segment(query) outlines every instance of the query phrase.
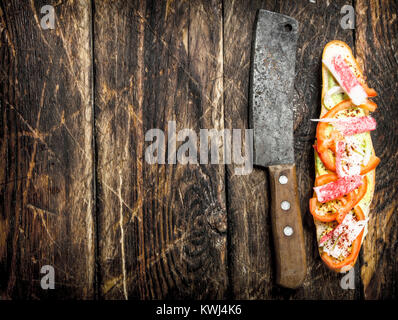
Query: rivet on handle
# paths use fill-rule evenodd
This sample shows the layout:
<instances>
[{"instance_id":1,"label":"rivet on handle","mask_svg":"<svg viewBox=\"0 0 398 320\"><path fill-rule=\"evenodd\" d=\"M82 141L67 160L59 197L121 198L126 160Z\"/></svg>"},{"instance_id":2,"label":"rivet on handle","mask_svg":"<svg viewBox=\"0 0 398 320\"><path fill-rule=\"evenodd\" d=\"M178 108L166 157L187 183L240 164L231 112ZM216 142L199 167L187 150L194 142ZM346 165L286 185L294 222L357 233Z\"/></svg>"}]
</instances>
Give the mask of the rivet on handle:
<instances>
[{"instance_id":1,"label":"rivet on handle","mask_svg":"<svg viewBox=\"0 0 398 320\"><path fill-rule=\"evenodd\" d=\"M287 176L283 175L282 174L279 178L279 183L283 185L287 183L288 181L288 180Z\"/></svg>"},{"instance_id":2,"label":"rivet on handle","mask_svg":"<svg viewBox=\"0 0 398 320\"><path fill-rule=\"evenodd\" d=\"M285 226L283 230L283 232L285 235L286 236L290 237L293 233L293 228L289 226Z\"/></svg>"},{"instance_id":3,"label":"rivet on handle","mask_svg":"<svg viewBox=\"0 0 398 320\"><path fill-rule=\"evenodd\" d=\"M289 210L290 208L290 202L285 200L286 201L282 201L281 204L281 209L285 211Z\"/></svg>"}]
</instances>

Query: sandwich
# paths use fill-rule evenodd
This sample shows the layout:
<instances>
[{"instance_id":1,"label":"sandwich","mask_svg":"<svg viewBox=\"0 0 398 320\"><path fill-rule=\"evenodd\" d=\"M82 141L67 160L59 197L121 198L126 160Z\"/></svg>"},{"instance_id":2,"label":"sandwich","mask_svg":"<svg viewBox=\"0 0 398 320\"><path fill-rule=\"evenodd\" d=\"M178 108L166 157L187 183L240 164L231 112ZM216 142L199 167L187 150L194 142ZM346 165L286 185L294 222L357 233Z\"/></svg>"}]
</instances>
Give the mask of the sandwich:
<instances>
[{"instance_id":1,"label":"sandwich","mask_svg":"<svg viewBox=\"0 0 398 320\"><path fill-rule=\"evenodd\" d=\"M353 267L357 259L363 241L367 232L369 216L369 210L375 189L375 169L380 161L374 150L370 132L376 129L376 122L371 113L377 109L377 105L370 99L378 95L376 91L368 87L361 69L353 55L349 46L341 41L335 40L328 43L323 50L322 59L322 81L321 110L319 119L311 119L317 123L314 149L315 157L315 178L313 195L309 202L310 211L313 217L316 230L316 235L320 257L328 268L336 272L346 272Z\"/></svg>"}]
</instances>

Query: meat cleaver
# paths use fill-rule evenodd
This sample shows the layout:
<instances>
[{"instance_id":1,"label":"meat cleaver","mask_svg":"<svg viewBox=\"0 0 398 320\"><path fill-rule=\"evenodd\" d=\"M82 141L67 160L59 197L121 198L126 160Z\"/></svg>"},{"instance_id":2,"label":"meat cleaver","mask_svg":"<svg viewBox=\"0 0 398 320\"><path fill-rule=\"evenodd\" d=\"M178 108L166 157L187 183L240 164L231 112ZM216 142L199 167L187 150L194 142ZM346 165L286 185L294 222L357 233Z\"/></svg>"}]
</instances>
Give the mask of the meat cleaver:
<instances>
[{"instance_id":1,"label":"meat cleaver","mask_svg":"<svg viewBox=\"0 0 398 320\"><path fill-rule=\"evenodd\" d=\"M302 284L306 275L306 261L303 231L298 194L294 154L293 123L293 106L292 102L295 73L295 66L296 48L298 33L298 21L288 16L264 10L259 10L257 16L253 47L250 94L250 120L254 135L254 164L263 167L268 167L269 171L271 196L271 216L276 265L276 283L286 288L297 288Z\"/></svg>"}]
</instances>

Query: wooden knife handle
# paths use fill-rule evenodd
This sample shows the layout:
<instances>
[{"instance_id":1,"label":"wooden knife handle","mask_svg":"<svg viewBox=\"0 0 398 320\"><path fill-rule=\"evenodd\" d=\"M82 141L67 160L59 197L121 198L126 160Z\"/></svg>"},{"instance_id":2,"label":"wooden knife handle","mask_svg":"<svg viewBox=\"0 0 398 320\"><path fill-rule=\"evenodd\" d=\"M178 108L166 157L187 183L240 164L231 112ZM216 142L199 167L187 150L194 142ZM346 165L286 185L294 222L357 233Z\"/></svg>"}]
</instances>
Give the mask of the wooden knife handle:
<instances>
[{"instance_id":1,"label":"wooden knife handle","mask_svg":"<svg viewBox=\"0 0 398 320\"><path fill-rule=\"evenodd\" d=\"M306 275L306 258L303 231L297 187L297 182L295 164L290 165L277 165L269 167L271 192L271 215L276 263L276 283L284 287L291 288L297 288L302 284Z\"/></svg>"}]
</instances>

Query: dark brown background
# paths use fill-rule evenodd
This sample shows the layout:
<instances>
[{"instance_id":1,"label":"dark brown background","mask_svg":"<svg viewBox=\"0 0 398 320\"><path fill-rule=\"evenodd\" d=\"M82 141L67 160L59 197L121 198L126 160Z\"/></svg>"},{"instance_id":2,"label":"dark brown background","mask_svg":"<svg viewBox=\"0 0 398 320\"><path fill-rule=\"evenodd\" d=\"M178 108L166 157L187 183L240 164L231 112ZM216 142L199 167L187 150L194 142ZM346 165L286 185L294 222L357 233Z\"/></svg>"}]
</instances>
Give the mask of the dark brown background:
<instances>
[{"instance_id":1,"label":"dark brown background","mask_svg":"<svg viewBox=\"0 0 398 320\"><path fill-rule=\"evenodd\" d=\"M395 1L292 1L191 0L187 1L67 1L1 0L0 8L0 299L92 298L103 299L217 298L256 299L373 299L397 298L398 290L397 238L398 234L397 202L398 90L398 7ZM248 92L252 31L256 12L259 7L290 15L300 21L295 88L295 132L297 168L308 261L308 275L303 287L295 291L275 287L269 215L268 183L266 172L256 169L248 176L234 176L234 165L148 165L144 158L144 133L151 128L167 129L167 121L176 120L178 130L182 128L247 128ZM376 152L383 159L377 171L377 184L368 234L355 269L356 290L344 290L339 286L342 275L329 272L318 257L313 221L307 209L314 177L312 146L315 128L308 120L319 115L321 53L325 44L332 39L341 39L349 44L364 67L370 86L378 90L377 131L372 134ZM343 4L354 5L356 13L356 30L344 30L339 26ZM40 7L52 3L56 12L56 30L42 30ZM55 290L42 290L40 268L47 264L54 266L56 278Z\"/></svg>"}]
</instances>

